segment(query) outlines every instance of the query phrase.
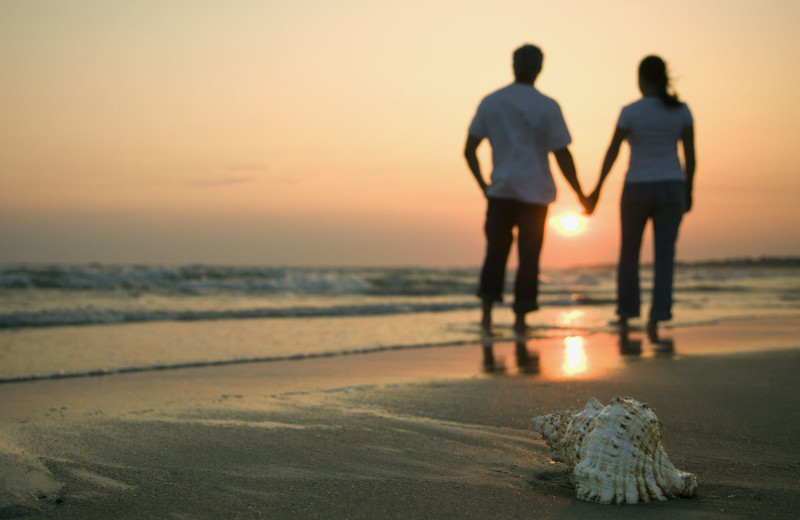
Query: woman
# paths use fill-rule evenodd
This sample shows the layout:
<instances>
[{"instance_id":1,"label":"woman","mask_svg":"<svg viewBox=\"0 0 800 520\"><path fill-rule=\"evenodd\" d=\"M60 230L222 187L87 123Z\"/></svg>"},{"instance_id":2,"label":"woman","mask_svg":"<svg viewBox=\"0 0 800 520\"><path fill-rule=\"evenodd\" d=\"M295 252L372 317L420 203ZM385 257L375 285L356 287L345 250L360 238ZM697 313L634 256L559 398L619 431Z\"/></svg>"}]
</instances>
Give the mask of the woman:
<instances>
[{"instance_id":1,"label":"woman","mask_svg":"<svg viewBox=\"0 0 800 520\"><path fill-rule=\"evenodd\" d=\"M623 140L627 140L630 147L630 161L621 198L621 247L618 269L618 313L622 330L626 333L629 319L640 316L639 257L643 233L648 220L653 222L655 256L653 294L647 330L651 342L658 342L658 322L671 319L672 294L675 248L679 227L683 214L691 209L695 164L694 131L692 115L687 105L670 92L670 82L664 61L658 56L648 56L640 62L638 79L642 98L622 109L616 128L604 160L597 186L589 199L587 211L593 211L599 197L601 188L617 157ZM681 166L677 144L681 140L685 165Z\"/></svg>"}]
</instances>

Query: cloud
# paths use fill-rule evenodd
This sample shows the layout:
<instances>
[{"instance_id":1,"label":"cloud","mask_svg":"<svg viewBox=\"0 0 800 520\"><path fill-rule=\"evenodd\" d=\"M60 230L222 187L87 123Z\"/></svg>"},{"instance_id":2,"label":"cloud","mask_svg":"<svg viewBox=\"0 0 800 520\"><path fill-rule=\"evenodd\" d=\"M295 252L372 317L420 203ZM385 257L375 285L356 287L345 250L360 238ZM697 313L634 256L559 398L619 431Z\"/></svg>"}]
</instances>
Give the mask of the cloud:
<instances>
[{"instance_id":1,"label":"cloud","mask_svg":"<svg viewBox=\"0 0 800 520\"><path fill-rule=\"evenodd\" d=\"M232 164L227 167L228 171L232 172L255 171L261 171L265 169L265 165L256 163L240 163L236 164Z\"/></svg>"},{"instance_id":2,"label":"cloud","mask_svg":"<svg viewBox=\"0 0 800 520\"><path fill-rule=\"evenodd\" d=\"M242 176L238 177L230 177L210 178L192 181L187 184L191 187L198 188L206 188L221 187L242 184L250 183L256 180L252 177L245 177Z\"/></svg>"},{"instance_id":3,"label":"cloud","mask_svg":"<svg viewBox=\"0 0 800 520\"><path fill-rule=\"evenodd\" d=\"M257 180L257 178L266 168L265 164L240 162L228 164L223 166L217 170L218 174L212 174L203 178L194 179L187 182L188 186L195 188L210 188L223 187L251 183Z\"/></svg>"}]
</instances>

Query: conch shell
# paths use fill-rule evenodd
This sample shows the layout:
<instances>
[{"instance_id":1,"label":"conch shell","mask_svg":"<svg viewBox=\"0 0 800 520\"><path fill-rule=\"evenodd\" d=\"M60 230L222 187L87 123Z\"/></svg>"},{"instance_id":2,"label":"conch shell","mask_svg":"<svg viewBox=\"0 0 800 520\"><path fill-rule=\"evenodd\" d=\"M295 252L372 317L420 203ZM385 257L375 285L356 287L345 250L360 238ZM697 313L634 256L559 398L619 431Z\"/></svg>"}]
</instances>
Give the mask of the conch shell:
<instances>
[{"instance_id":1,"label":"conch shell","mask_svg":"<svg viewBox=\"0 0 800 520\"><path fill-rule=\"evenodd\" d=\"M695 495L697 484L695 475L678 470L671 464L661 443L660 422L653 411L646 405L628 397L616 397L605 407L596 399L591 397L582 411L572 409L560 411L531 419L535 430L541 433L551 451L552 460L567 464L578 499L603 503L632 503L661 500L677 496L687 497Z\"/></svg>"}]
</instances>

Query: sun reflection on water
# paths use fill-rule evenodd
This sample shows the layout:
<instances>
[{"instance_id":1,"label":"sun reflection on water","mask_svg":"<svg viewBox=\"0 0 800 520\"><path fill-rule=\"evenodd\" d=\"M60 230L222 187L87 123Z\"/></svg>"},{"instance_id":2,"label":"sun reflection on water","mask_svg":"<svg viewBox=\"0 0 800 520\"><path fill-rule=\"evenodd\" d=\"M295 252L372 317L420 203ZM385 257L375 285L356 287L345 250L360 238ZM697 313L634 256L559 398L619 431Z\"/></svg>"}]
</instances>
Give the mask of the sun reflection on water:
<instances>
[{"instance_id":1,"label":"sun reflection on water","mask_svg":"<svg viewBox=\"0 0 800 520\"><path fill-rule=\"evenodd\" d=\"M563 327L568 327L575 326L580 323L581 323L586 313L582 310L572 310L568 311L562 312L557 316L556 321L557 325Z\"/></svg>"},{"instance_id":2,"label":"sun reflection on water","mask_svg":"<svg viewBox=\"0 0 800 520\"><path fill-rule=\"evenodd\" d=\"M573 376L586 371L588 366L585 348L585 341L583 337L577 336L571 336L564 339L565 348L564 351L564 362L562 366L563 373L568 376Z\"/></svg>"}]
</instances>

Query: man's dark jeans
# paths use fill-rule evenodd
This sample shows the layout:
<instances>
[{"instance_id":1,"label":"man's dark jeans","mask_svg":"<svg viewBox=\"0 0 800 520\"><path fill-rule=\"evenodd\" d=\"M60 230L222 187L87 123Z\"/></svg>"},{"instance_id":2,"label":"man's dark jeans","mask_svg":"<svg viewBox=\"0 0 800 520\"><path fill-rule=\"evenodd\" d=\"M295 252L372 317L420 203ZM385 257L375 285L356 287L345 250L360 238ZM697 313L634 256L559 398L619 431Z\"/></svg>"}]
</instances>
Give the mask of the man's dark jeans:
<instances>
[{"instance_id":1,"label":"man's dark jeans","mask_svg":"<svg viewBox=\"0 0 800 520\"><path fill-rule=\"evenodd\" d=\"M618 267L618 315L623 318L631 318L640 316L640 298L639 259L643 233L648 220L652 218L654 235L654 276L652 302L649 319L659 321L671 319L672 295L675 249L679 228L685 208L686 187L683 181L665 181L661 182L628 183L624 185L620 206L621 224L621 249Z\"/></svg>"},{"instance_id":2,"label":"man's dark jeans","mask_svg":"<svg viewBox=\"0 0 800 520\"><path fill-rule=\"evenodd\" d=\"M537 310L539 261L544 235L544 230L548 207L546 206L526 203L510 199L489 198L485 224L487 243L486 255L481 274L478 296L484 300L501 302L504 285L507 260L513 240L513 228L517 227L517 244L519 263L515 284L514 312L518 314Z\"/></svg>"}]
</instances>

